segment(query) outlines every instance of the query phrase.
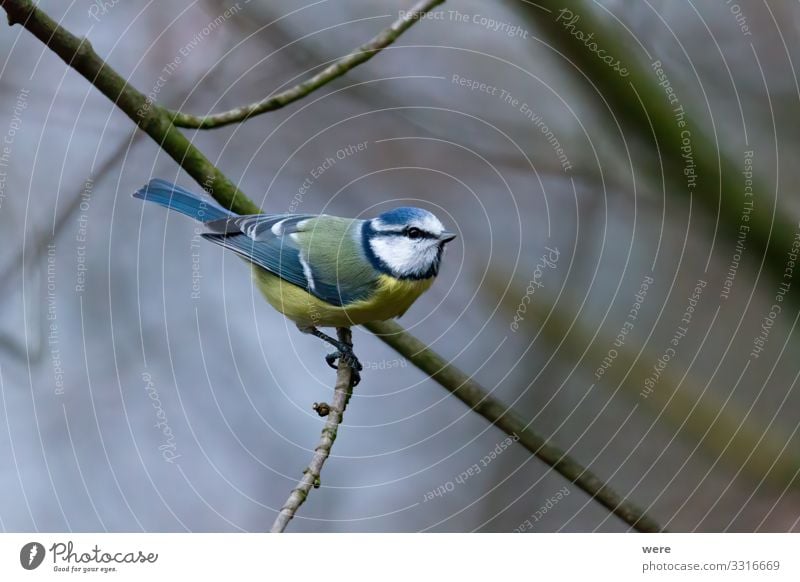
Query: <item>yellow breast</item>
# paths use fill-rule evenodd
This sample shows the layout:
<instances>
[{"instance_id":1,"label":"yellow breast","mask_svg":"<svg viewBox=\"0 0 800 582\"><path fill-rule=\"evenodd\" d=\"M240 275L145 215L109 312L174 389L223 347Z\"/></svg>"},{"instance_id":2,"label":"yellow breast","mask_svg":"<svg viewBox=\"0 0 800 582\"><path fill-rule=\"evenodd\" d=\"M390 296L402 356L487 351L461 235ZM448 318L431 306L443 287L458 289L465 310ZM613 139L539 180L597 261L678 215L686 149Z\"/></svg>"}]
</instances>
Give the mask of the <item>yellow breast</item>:
<instances>
[{"instance_id":1,"label":"yellow breast","mask_svg":"<svg viewBox=\"0 0 800 582\"><path fill-rule=\"evenodd\" d=\"M376 290L369 298L352 303L345 307L331 305L315 297L304 290L258 267L254 267L253 274L260 291L274 308L301 326L332 327L341 327L359 325L367 322L391 319L403 315L419 296L430 288L434 277L422 280L402 280L393 278L387 275L381 275Z\"/></svg>"}]
</instances>

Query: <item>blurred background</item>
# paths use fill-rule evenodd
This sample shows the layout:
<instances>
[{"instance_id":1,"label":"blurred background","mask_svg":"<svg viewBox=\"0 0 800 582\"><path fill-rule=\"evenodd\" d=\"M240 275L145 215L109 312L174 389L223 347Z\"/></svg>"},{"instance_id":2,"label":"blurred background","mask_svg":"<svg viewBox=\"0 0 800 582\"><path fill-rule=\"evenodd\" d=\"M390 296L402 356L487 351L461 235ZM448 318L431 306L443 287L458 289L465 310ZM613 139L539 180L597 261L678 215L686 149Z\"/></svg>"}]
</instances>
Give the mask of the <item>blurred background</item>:
<instances>
[{"instance_id":1,"label":"blurred background","mask_svg":"<svg viewBox=\"0 0 800 582\"><path fill-rule=\"evenodd\" d=\"M236 126L186 135L265 211L370 216L403 203L431 208L461 235L449 249L439 280L400 322L492 391L546 436L674 531L800 531L797 299L798 158L798 3L638 1L609 0L560 11L559 4L463 1L446 3L367 63L299 102ZM266 531L309 460L323 424L311 403L330 400L334 376L324 363L325 345L299 332L260 298L242 261L199 239L192 221L130 198L151 176L199 187L118 109L19 25L0 29L0 229L7 235L0 258L0 529L12 531ZM365 368L321 481L290 526L291 531L625 531L628 526L494 428L365 330L354 330L355 348ZM226 110L296 84L389 26L410 3L364 1L81 1L42 0L39 6L76 35L87 35L97 52L137 88L163 105L198 114Z\"/></svg>"}]
</instances>

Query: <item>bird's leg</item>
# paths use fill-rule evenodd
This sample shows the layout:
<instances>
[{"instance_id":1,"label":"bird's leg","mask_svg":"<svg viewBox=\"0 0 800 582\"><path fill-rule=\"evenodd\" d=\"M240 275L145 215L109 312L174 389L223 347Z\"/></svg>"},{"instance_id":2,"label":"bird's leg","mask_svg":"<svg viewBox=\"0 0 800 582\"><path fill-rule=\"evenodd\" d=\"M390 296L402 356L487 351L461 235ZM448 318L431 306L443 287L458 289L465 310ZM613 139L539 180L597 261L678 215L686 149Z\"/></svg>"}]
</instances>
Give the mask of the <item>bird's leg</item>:
<instances>
[{"instance_id":1,"label":"bird's leg","mask_svg":"<svg viewBox=\"0 0 800 582\"><path fill-rule=\"evenodd\" d=\"M353 373L353 385L356 386L360 381L360 372L363 368L355 354L352 345L347 344L321 331L315 327L310 327L306 328L301 328L301 331L313 335L335 347L337 351L326 355L325 359L329 366L335 369L337 368L336 360L343 358L345 362L351 369Z\"/></svg>"}]
</instances>

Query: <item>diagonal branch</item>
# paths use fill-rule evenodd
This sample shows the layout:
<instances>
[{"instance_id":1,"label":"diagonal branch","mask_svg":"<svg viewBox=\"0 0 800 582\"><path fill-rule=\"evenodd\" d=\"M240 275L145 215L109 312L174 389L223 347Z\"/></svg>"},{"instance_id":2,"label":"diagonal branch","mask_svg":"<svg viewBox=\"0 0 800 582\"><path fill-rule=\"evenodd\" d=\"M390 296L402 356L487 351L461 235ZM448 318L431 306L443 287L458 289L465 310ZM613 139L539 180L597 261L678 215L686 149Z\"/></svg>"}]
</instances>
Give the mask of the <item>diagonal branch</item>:
<instances>
[{"instance_id":1,"label":"diagonal branch","mask_svg":"<svg viewBox=\"0 0 800 582\"><path fill-rule=\"evenodd\" d=\"M644 164L642 173L655 188L663 191L663 196L681 194L698 200L717 222L713 236L736 237L742 224L743 202L740 161L734 161L725 149L725 142L705 130L697 120L702 118L702 109L688 102L684 105L669 102L653 68L658 56L645 55L650 62L646 66L625 41L630 39L631 31L617 25L597 8L598 3L584 0L537 0L537 2L518 2L515 7L541 31L545 43L569 65L563 68L592 87L588 94L596 93L625 133L620 137L637 136L645 146L639 150L657 156L658 163ZM754 176L752 190L757 193L756 210L748 218L748 244L757 255L762 254L764 262L776 282L783 281L787 250L791 249L798 228L794 215L778 204L776 189ZM601 60L591 46L602 48L604 54L620 58L625 72L624 76ZM800 294L793 288L788 295L795 302L800 301Z\"/></svg>"},{"instance_id":2,"label":"diagonal branch","mask_svg":"<svg viewBox=\"0 0 800 582\"><path fill-rule=\"evenodd\" d=\"M337 60L317 74L305 81L280 93L266 98L258 102L239 107L228 111L202 116L198 116L169 110L174 125L181 127L199 129L212 129L235 123L243 122L256 115L279 109L304 97L370 59L393 42L425 14L446 0L421 0L409 10L404 12L393 24L366 43L345 56Z\"/></svg>"},{"instance_id":3,"label":"diagonal branch","mask_svg":"<svg viewBox=\"0 0 800 582\"><path fill-rule=\"evenodd\" d=\"M299 508L305 501L312 488L320 488L320 477L323 466L330 454L332 446L337 436L339 426L342 422L345 409L352 393L353 383L353 373L345 358L340 358L337 371L337 376L333 399L330 405L326 423L322 430L319 442L308 466L303 472L303 476L292 492L276 518L271 530L272 533L283 533ZM350 328L337 328L338 340L348 345L353 345Z\"/></svg>"},{"instance_id":4,"label":"diagonal branch","mask_svg":"<svg viewBox=\"0 0 800 582\"><path fill-rule=\"evenodd\" d=\"M127 115L207 191L224 206L240 214L252 214L260 212L259 208L252 202L177 129L172 125L165 110L153 104L96 54L87 38L77 37L54 21L30 0L0 0L0 5L6 10L9 24L20 24L65 61L65 63L83 76Z\"/></svg>"},{"instance_id":5,"label":"diagonal branch","mask_svg":"<svg viewBox=\"0 0 800 582\"><path fill-rule=\"evenodd\" d=\"M171 123L169 112L149 102L143 94L131 86L93 51L87 40L78 38L55 22L29 0L0 0L0 5L6 10L10 24L20 23L35 36L83 76L125 113L219 202L236 212L246 214L261 211ZM618 495L607 485L545 439L530 429L507 408L461 370L449 364L440 356L395 323L385 322L368 325L370 330L463 401L473 410L506 432L517 434L525 447L583 489L633 527L641 531L660 531L660 527L654 520Z\"/></svg>"},{"instance_id":6,"label":"diagonal branch","mask_svg":"<svg viewBox=\"0 0 800 582\"><path fill-rule=\"evenodd\" d=\"M569 454L529 428L529 423L524 422L511 408L493 396L482 386L458 368L452 365L421 341L410 334L394 321L367 323L369 330L458 398L472 410L482 416L509 435L519 437L519 443L535 455L639 532L661 532L663 528L634 503L623 498L596 475L572 458Z\"/></svg>"}]
</instances>

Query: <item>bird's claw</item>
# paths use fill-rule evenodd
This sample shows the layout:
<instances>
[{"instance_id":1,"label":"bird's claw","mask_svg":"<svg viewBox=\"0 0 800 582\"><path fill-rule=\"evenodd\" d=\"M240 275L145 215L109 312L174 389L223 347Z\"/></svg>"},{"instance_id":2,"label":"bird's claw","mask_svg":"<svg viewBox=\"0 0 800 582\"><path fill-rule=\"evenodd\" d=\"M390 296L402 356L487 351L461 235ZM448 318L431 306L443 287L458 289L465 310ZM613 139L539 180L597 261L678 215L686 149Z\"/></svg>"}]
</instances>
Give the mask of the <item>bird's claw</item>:
<instances>
[{"instance_id":1,"label":"bird's claw","mask_svg":"<svg viewBox=\"0 0 800 582\"><path fill-rule=\"evenodd\" d=\"M351 349L345 350L338 350L325 356L326 363L333 369L338 369L337 360L342 359L351 369L353 377L353 386L359 385L360 379L360 371L363 370L363 367Z\"/></svg>"},{"instance_id":2,"label":"bird's claw","mask_svg":"<svg viewBox=\"0 0 800 582\"><path fill-rule=\"evenodd\" d=\"M328 354L325 357L326 362L329 366L334 369L338 369L337 361L340 356L340 352L336 351Z\"/></svg>"}]
</instances>

